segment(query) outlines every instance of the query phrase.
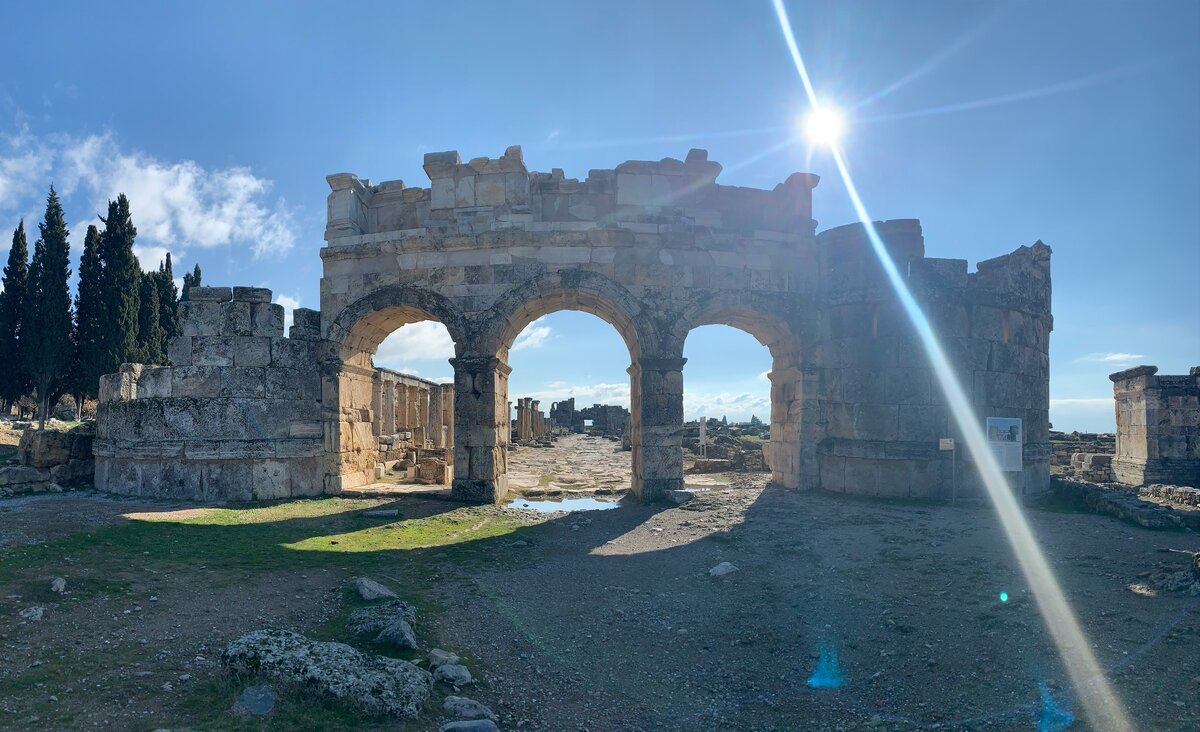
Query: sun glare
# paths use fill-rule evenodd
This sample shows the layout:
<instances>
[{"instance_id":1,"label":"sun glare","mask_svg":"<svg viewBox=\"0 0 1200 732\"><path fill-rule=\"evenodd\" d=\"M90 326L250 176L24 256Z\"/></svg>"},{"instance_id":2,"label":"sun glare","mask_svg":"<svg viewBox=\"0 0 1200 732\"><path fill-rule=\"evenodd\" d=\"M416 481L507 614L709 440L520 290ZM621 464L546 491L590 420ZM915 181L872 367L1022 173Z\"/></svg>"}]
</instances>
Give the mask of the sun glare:
<instances>
[{"instance_id":1,"label":"sun glare","mask_svg":"<svg viewBox=\"0 0 1200 732\"><path fill-rule=\"evenodd\" d=\"M844 130L844 120L842 114L837 110L827 107L816 107L803 120L804 132L809 141L816 145L831 147L839 142Z\"/></svg>"}]
</instances>

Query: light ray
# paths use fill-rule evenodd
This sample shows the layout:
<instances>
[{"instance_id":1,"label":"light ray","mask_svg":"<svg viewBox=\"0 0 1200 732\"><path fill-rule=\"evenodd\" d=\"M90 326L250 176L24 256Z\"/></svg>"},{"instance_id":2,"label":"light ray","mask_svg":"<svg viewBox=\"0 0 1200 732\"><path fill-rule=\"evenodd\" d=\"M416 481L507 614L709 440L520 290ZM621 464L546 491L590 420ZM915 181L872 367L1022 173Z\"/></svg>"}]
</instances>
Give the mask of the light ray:
<instances>
[{"instance_id":1,"label":"light ray","mask_svg":"<svg viewBox=\"0 0 1200 732\"><path fill-rule=\"evenodd\" d=\"M983 482L1023 573L1033 592L1041 614L1076 689L1089 722L1097 729L1122 731L1133 729L1126 714L1099 665L1011 490L986 442L985 436L968 398L934 331L880 238L852 179L840 147L835 144L830 147L842 181L857 215L864 227L872 247L892 286L919 336L969 451L980 471ZM819 107L815 91L792 31L782 0L772 1L782 31L808 98L814 108Z\"/></svg>"}]
</instances>

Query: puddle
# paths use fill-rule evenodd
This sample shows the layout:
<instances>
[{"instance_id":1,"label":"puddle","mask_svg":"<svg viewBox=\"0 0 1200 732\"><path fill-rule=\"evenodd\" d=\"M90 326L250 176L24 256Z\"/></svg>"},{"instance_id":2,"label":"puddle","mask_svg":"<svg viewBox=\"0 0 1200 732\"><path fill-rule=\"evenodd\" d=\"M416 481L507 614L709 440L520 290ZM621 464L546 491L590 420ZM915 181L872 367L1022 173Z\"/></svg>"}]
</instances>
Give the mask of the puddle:
<instances>
[{"instance_id":1,"label":"puddle","mask_svg":"<svg viewBox=\"0 0 1200 732\"><path fill-rule=\"evenodd\" d=\"M546 513L616 509L620 504L616 501L605 501L592 498L580 498L557 500L534 500L523 498L517 498L507 503L506 507L537 511Z\"/></svg>"},{"instance_id":2,"label":"puddle","mask_svg":"<svg viewBox=\"0 0 1200 732\"><path fill-rule=\"evenodd\" d=\"M709 485L705 485L685 484L683 491L693 493L706 492L712 490L713 486Z\"/></svg>"}]
</instances>

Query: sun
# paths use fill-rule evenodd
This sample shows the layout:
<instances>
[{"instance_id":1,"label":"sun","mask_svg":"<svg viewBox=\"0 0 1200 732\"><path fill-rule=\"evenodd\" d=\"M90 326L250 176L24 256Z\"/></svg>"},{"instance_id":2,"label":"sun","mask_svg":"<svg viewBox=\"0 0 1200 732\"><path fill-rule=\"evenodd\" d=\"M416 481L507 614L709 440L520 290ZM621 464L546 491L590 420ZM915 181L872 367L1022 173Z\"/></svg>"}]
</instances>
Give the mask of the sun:
<instances>
[{"instance_id":1,"label":"sun","mask_svg":"<svg viewBox=\"0 0 1200 732\"><path fill-rule=\"evenodd\" d=\"M835 145L840 141L844 128L844 120L842 114L835 109L827 107L816 107L803 119L803 126L804 132L809 141L817 145L831 147Z\"/></svg>"}]
</instances>

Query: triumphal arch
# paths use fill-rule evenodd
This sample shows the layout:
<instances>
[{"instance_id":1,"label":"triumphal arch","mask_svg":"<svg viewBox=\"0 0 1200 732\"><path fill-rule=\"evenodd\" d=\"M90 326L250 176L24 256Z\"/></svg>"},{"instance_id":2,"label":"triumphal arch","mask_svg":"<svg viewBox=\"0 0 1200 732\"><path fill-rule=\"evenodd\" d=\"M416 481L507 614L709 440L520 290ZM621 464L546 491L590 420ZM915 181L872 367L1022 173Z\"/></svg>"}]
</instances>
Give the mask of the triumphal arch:
<instances>
[{"instance_id":1,"label":"triumphal arch","mask_svg":"<svg viewBox=\"0 0 1200 732\"><path fill-rule=\"evenodd\" d=\"M377 462L378 373L370 358L384 338L405 324L431 319L444 324L455 344L452 420L452 492L465 500L494 501L505 497L509 415L508 353L521 329L542 315L565 309L588 311L613 325L623 338L629 355L633 492L647 502L683 486L682 454L684 342L692 328L724 323L750 333L772 353L770 439L763 454L776 485L908 498L948 496L952 457L938 446L956 431L927 358L860 224L817 232L811 203L818 176L797 172L770 190L720 185L721 166L696 149L683 160L630 161L577 178L528 170L518 146L500 156L463 161L456 151L425 154L428 188L393 180L377 184L348 173L331 175L319 310L297 310L289 338L270 298L247 288L199 288L184 309L185 332L171 347L171 367L131 367L105 378L97 446L97 484L114 492L204 497L261 497L339 492L373 481ZM967 260L926 258L920 222L907 219L876 223L887 249L935 328L981 417L1020 418L1021 459L1013 482L1026 492L1044 491L1048 483L1048 344L1051 331L1049 249L1039 242L983 263L969 273ZM961 490L969 491L975 475L960 464Z\"/></svg>"}]
</instances>

